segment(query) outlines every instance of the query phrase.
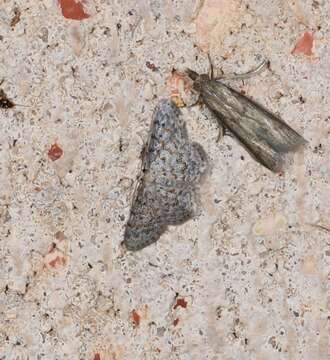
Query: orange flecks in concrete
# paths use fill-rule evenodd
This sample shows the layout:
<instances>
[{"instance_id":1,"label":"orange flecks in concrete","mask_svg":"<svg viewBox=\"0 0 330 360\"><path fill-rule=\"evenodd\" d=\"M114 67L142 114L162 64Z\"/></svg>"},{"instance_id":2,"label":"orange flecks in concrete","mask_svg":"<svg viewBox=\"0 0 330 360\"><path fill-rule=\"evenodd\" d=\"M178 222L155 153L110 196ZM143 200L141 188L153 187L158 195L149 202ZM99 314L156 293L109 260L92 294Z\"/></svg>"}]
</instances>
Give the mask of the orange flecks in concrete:
<instances>
[{"instance_id":1,"label":"orange flecks in concrete","mask_svg":"<svg viewBox=\"0 0 330 360\"><path fill-rule=\"evenodd\" d=\"M312 54L313 45L314 41L313 34L309 33L310 32L305 32L303 36L299 39L295 46L295 47L292 52L294 54L303 54L307 56L311 56L313 53Z\"/></svg>"},{"instance_id":2,"label":"orange flecks in concrete","mask_svg":"<svg viewBox=\"0 0 330 360\"><path fill-rule=\"evenodd\" d=\"M61 147L56 143L52 145L48 152L48 156L52 161L56 161L57 160L63 155L63 151Z\"/></svg>"},{"instance_id":3,"label":"orange flecks in concrete","mask_svg":"<svg viewBox=\"0 0 330 360\"><path fill-rule=\"evenodd\" d=\"M132 312L132 318L133 324L136 328L137 327L139 326L141 317L140 316L136 310L134 309Z\"/></svg>"},{"instance_id":4,"label":"orange flecks in concrete","mask_svg":"<svg viewBox=\"0 0 330 360\"><path fill-rule=\"evenodd\" d=\"M67 264L67 256L64 254L59 250L55 248L52 248L46 256L45 255L44 262L46 267L51 270L58 270L66 266Z\"/></svg>"},{"instance_id":5,"label":"orange flecks in concrete","mask_svg":"<svg viewBox=\"0 0 330 360\"><path fill-rule=\"evenodd\" d=\"M56 268L63 266L66 264L66 261L64 257L56 256L56 258L50 261L49 264L51 267Z\"/></svg>"},{"instance_id":6,"label":"orange flecks in concrete","mask_svg":"<svg viewBox=\"0 0 330 360\"><path fill-rule=\"evenodd\" d=\"M196 8L194 16L195 17L197 46L206 53L209 52L221 53L221 49L223 49L223 42L230 33L234 31L240 31L242 15L244 15L245 8L240 1L224 0L204 0L199 2L199 6Z\"/></svg>"},{"instance_id":7,"label":"orange flecks in concrete","mask_svg":"<svg viewBox=\"0 0 330 360\"><path fill-rule=\"evenodd\" d=\"M309 255L302 259L301 266L301 270L304 275L317 275L318 273L317 264L318 266L316 257L312 255Z\"/></svg>"},{"instance_id":8,"label":"orange flecks in concrete","mask_svg":"<svg viewBox=\"0 0 330 360\"><path fill-rule=\"evenodd\" d=\"M63 241L65 239L65 235L64 232L60 231L57 231L55 234L55 238L60 241Z\"/></svg>"},{"instance_id":9,"label":"orange flecks in concrete","mask_svg":"<svg viewBox=\"0 0 330 360\"><path fill-rule=\"evenodd\" d=\"M14 16L11 20L10 25L13 29L15 27L17 23L19 23L21 17L21 13L19 9L20 8L14 8Z\"/></svg>"},{"instance_id":10,"label":"orange flecks in concrete","mask_svg":"<svg viewBox=\"0 0 330 360\"><path fill-rule=\"evenodd\" d=\"M59 0L60 8L61 6L63 16L68 19L79 20L83 20L89 18L90 16L89 14L85 12L82 2L77 0L78 1L72 0Z\"/></svg>"},{"instance_id":11,"label":"orange flecks in concrete","mask_svg":"<svg viewBox=\"0 0 330 360\"><path fill-rule=\"evenodd\" d=\"M175 309L180 306L180 307L185 308L186 308L188 303L187 302L184 298L179 298L176 300L176 304L174 305L174 309Z\"/></svg>"}]
</instances>

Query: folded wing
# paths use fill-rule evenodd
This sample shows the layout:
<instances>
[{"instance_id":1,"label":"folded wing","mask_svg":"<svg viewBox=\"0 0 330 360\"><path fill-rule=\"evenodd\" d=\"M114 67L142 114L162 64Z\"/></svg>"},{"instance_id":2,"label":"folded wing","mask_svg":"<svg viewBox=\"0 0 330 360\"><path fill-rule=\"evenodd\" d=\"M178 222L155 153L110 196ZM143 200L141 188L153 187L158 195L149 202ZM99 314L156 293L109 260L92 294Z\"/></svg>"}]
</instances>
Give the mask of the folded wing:
<instances>
[{"instance_id":1,"label":"folded wing","mask_svg":"<svg viewBox=\"0 0 330 360\"><path fill-rule=\"evenodd\" d=\"M201 88L201 94L204 102L216 115L219 122L233 134L243 145L256 160L272 171L277 172L282 169L283 161L283 154L294 151L301 145L305 144L306 140L281 119L276 116L265 108L224 84L214 80L210 80L204 82Z\"/></svg>"}]
</instances>

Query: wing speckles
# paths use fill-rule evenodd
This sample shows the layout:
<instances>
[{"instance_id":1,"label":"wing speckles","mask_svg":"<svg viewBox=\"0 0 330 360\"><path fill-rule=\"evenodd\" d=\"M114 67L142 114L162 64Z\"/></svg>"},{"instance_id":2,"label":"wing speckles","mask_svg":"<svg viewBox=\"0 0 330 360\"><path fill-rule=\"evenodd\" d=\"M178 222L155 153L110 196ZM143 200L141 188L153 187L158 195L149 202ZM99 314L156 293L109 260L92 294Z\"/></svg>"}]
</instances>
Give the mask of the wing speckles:
<instances>
[{"instance_id":1,"label":"wing speckles","mask_svg":"<svg viewBox=\"0 0 330 360\"><path fill-rule=\"evenodd\" d=\"M207 165L206 156L200 145L189 142L185 125L180 115L180 111L172 101L160 101L154 113L149 145L145 152L143 162L145 164L141 181L134 197L129 219L125 231L123 242L127 249L134 251L139 250L157 241L166 230L168 225L178 225L192 218L196 213L196 206L198 202L198 193L197 189Z\"/></svg>"}]
</instances>

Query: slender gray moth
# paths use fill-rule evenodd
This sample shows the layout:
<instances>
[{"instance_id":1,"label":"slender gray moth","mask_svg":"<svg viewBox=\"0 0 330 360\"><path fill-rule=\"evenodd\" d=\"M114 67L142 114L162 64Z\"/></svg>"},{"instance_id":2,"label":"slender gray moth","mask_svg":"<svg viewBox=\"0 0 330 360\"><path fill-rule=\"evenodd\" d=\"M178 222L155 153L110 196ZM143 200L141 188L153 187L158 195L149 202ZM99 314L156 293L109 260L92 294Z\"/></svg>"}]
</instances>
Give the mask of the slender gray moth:
<instances>
[{"instance_id":1,"label":"slender gray moth","mask_svg":"<svg viewBox=\"0 0 330 360\"><path fill-rule=\"evenodd\" d=\"M223 76L213 78L213 68L211 63L211 69L210 74L199 74L192 70L187 69L187 74L193 81L193 89L199 92L202 101L215 115L220 126L231 133L259 163L274 172L278 172L282 170L284 160L283 155L289 152L294 151L300 146L305 144L306 140L281 119L266 109L261 105L238 92L222 82L220 80L228 78ZM260 68L246 74L234 76L233 78L241 79L252 75L260 70L264 64L258 67Z\"/></svg>"}]
</instances>

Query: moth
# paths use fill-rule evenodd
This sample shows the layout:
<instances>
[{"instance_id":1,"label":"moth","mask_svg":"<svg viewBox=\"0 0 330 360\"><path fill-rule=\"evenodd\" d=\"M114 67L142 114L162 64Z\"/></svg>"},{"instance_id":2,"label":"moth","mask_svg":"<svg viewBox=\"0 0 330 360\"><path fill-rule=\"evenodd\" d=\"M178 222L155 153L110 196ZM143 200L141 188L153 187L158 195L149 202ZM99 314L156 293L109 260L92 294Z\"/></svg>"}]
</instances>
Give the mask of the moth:
<instances>
[{"instance_id":1,"label":"moth","mask_svg":"<svg viewBox=\"0 0 330 360\"><path fill-rule=\"evenodd\" d=\"M211 68L209 74L199 74L190 69L186 70L187 74L193 81L193 89L199 93L202 101L212 112L216 117L219 124L225 131L229 131L246 149L252 156L255 159L264 166L274 172L279 172L282 170L284 161L284 154L297 150L300 146L305 144L306 140L281 119L277 116L256 102L243 95L221 81L223 79L240 79L249 77L261 71L267 62L262 63L258 68L246 74L224 77L226 76L215 77L211 61L210 60Z\"/></svg>"},{"instance_id":2,"label":"moth","mask_svg":"<svg viewBox=\"0 0 330 360\"><path fill-rule=\"evenodd\" d=\"M0 90L0 108L5 109L13 108L15 105L7 96L5 92L1 89Z\"/></svg>"},{"instance_id":3,"label":"moth","mask_svg":"<svg viewBox=\"0 0 330 360\"><path fill-rule=\"evenodd\" d=\"M170 225L179 225L194 217L198 212L199 194L198 190L207 167L207 158L203 149L199 144L190 142L184 122L181 116L181 112L171 100L161 100L155 109L149 133L149 139L142 154L142 164L141 175L133 195L133 200L129 217L125 230L123 244L128 250L137 251L157 241Z\"/></svg>"}]
</instances>

